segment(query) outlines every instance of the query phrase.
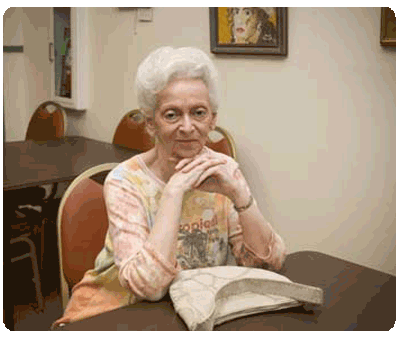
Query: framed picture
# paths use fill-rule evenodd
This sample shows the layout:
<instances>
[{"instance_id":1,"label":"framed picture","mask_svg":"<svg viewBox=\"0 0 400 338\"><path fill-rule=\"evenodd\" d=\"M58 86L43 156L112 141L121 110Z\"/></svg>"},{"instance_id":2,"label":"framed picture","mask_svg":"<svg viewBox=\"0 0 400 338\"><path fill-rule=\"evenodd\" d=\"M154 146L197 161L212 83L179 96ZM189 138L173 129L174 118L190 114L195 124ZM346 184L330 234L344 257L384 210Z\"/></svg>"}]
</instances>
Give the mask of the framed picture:
<instances>
[{"instance_id":1,"label":"framed picture","mask_svg":"<svg viewBox=\"0 0 400 338\"><path fill-rule=\"evenodd\" d=\"M211 52L215 53L232 54L260 54L281 55L286 56L288 51L287 22L287 7L214 7L209 9L210 19L210 30Z\"/></svg>"},{"instance_id":2,"label":"framed picture","mask_svg":"<svg viewBox=\"0 0 400 338\"><path fill-rule=\"evenodd\" d=\"M396 46L396 19L394 11L390 8L384 6L381 10L381 29L380 44L383 46Z\"/></svg>"}]
</instances>

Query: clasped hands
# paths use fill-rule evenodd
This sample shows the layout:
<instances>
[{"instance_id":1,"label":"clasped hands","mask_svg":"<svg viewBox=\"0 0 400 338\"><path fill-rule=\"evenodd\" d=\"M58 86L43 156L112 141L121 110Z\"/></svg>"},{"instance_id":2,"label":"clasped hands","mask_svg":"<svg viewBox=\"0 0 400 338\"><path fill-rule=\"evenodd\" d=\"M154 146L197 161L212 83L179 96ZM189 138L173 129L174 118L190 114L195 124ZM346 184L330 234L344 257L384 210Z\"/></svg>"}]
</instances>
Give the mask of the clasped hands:
<instances>
[{"instance_id":1,"label":"clasped hands","mask_svg":"<svg viewBox=\"0 0 400 338\"><path fill-rule=\"evenodd\" d=\"M227 155L213 151L205 147L198 155L192 158L185 158L179 161L175 168L175 173L170 179L168 184L173 186L184 192L194 189L198 189L203 191L219 193L224 195L231 199L233 203L244 198L244 195L248 196L247 189L247 183L240 170L237 162Z\"/></svg>"}]
</instances>

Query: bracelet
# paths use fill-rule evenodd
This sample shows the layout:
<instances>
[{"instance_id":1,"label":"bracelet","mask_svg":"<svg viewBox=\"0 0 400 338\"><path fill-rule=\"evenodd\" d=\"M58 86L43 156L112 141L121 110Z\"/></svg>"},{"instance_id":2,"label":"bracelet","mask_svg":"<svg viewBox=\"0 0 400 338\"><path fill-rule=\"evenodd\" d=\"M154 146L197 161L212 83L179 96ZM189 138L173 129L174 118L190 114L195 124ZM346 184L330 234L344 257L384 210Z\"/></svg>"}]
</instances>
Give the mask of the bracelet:
<instances>
[{"instance_id":1,"label":"bracelet","mask_svg":"<svg viewBox=\"0 0 400 338\"><path fill-rule=\"evenodd\" d=\"M251 207L251 204L252 206L254 200L252 195L250 195L250 198L248 204L242 207L238 207L234 205L234 209L239 213L244 211Z\"/></svg>"}]
</instances>

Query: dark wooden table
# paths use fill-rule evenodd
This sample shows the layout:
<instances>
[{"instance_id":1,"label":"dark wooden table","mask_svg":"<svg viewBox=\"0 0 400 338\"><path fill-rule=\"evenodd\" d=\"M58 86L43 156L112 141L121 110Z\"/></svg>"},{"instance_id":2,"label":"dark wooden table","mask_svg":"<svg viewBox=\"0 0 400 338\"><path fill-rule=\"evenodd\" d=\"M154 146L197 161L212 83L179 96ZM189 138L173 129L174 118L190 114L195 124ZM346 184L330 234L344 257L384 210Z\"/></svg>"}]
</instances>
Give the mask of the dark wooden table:
<instances>
[{"instance_id":1,"label":"dark wooden table","mask_svg":"<svg viewBox=\"0 0 400 338\"><path fill-rule=\"evenodd\" d=\"M79 136L73 136L71 137L66 137L58 141L53 141L39 142L31 141L10 142L5 144L4 151L3 191L12 190L52 183L70 181L86 170L97 165L110 162L121 162L140 152L111 144Z\"/></svg>"},{"instance_id":2,"label":"dark wooden table","mask_svg":"<svg viewBox=\"0 0 400 338\"><path fill-rule=\"evenodd\" d=\"M140 152L104 142L78 136L72 136L56 141L37 142L31 141L8 142L3 145L3 191L4 203L17 200L24 204L23 197L28 194L23 188L39 186L49 183L70 182L80 174L92 167L100 164L114 162L122 162ZM10 252L9 234L10 228L4 226L3 233L4 261L4 271L12 271ZM14 323L11 299L5 306L5 320L7 328L13 330ZM14 286L11 278L4 278L4 294L9 294ZM11 220L4 216L3 221L7 225ZM45 275L48 280L49 275Z\"/></svg>"},{"instance_id":3,"label":"dark wooden table","mask_svg":"<svg viewBox=\"0 0 400 338\"><path fill-rule=\"evenodd\" d=\"M355 264L321 253L309 251L303 251L290 254L287 258L282 273L295 282L321 287L325 293L324 305L311 307L299 307L243 317L216 326L213 330L237 330L254 331L259 330L314 331L379 330L389 330L394 327L396 316L396 280L394 276ZM64 326L62 330L93 330L112 331L127 330L187 330L186 325L175 312L169 296L166 296L161 302L144 302L132 305Z\"/></svg>"}]
</instances>

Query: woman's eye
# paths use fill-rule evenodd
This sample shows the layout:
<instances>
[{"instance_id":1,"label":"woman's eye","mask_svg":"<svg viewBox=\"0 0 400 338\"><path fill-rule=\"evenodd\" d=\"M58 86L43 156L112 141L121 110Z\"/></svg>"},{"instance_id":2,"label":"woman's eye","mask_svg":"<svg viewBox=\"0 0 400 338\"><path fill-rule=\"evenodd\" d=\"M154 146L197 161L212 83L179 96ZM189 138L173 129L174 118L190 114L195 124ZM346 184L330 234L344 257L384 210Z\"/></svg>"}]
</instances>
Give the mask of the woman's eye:
<instances>
[{"instance_id":1,"label":"woman's eye","mask_svg":"<svg viewBox=\"0 0 400 338\"><path fill-rule=\"evenodd\" d=\"M193 114L194 114L195 117L199 119L200 118L204 118L206 116L207 112L208 111L201 109L197 109L199 110L195 110Z\"/></svg>"},{"instance_id":2,"label":"woman's eye","mask_svg":"<svg viewBox=\"0 0 400 338\"><path fill-rule=\"evenodd\" d=\"M246 11L245 9L245 14L248 16L252 15L251 14L251 12L248 8Z\"/></svg>"},{"instance_id":3,"label":"woman's eye","mask_svg":"<svg viewBox=\"0 0 400 338\"><path fill-rule=\"evenodd\" d=\"M178 116L177 112L174 111L174 110L170 110L168 111L164 114L164 118L167 120L171 121L175 120Z\"/></svg>"}]
</instances>

